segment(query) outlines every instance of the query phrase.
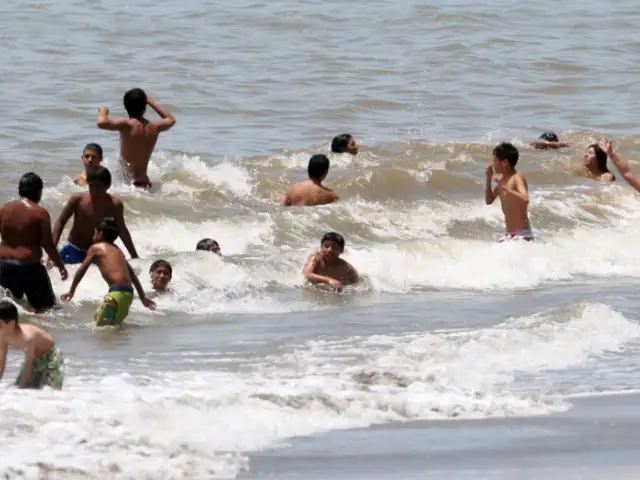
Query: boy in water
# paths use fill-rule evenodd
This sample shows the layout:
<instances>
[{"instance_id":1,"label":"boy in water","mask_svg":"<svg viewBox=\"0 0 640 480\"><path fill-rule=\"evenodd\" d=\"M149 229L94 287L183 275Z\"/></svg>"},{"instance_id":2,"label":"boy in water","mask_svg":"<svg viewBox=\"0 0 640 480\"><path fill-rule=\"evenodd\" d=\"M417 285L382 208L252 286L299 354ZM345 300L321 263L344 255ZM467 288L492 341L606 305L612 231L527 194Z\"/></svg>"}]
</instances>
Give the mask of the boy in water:
<instances>
[{"instance_id":1,"label":"boy in water","mask_svg":"<svg viewBox=\"0 0 640 480\"><path fill-rule=\"evenodd\" d=\"M84 148L82 154L82 160L85 170L74 177L74 183L79 186L87 186L88 184L87 176L89 172L99 166L103 159L103 151L101 146L96 143L89 143Z\"/></svg>"},{"instance_id":2,"label":"boy in water","mask_svg":"<svg viewBox=\"0 0 640 480\"><path fill-rule=\"evenodd\" d=\"M217 255L222 256L221 251L219 244L216 240L209 238L204 238L197 243L196 247L196 251L210 251L217 254Z\"/></svg>"},{"instance_id":3,"label":"boy in water","mask_svg":"<svg viewBox=\"0 0 640 480\"><path fill-rule=\"evenodd\" d=\"M556 133L552 132L543 132L538 139L531 143L534 148L542 150L551 149L558 149L571 146L569 142L560 142L558 137Z\"/></svg>"},{"instance_id":4,"label":"boy in water","mask_svg":"<svg viewBox=\"0 0 640 480\"><path fill-rule=\"evenodd\" d=\"M23 350L25 355L16 383L19 388L33 388L38 389L48 386L54 389L62 389L64 377L64 357L56 346L51 335L36 326L27 324L20 325L17 307L9 301L0 301L0 380L4 373L9 346Z\"/></svg>"},{"instance_id":5,"label":"boy in water","mask_svg":"<svg viewBox=\"0 0 640 480\"><path fill-rule=\"evenodd\" d=\"M78 285L86 273L94 259L104 279L110 287L95 315L96 326L120 326L127 316L133 299L133 283L143 304L151 310L155 310L155 303L147 297L135 273L125 258L123 253L114 243L118 237L118 227L116 221L112 218L104 218L94 232L93 244L89 249L86 257L74 276L69 292L61 296L62 301L71 301Z\"/></svg>"},{"instance_id":6,"label":"boy in water","mask_svg":"<svg viewBox=\"0 0 640 480\"><path fill-rule=\"evenodd\" d=\"M323 154L316 154L311 157L308 164L308 172L309 180L304 181L297 183L290 187L283 199L284 206L312 206L332 203L339 200L339 196L330 189L321 184L329 172L330 162L327 156Z\"/></svg>"},{"instance_id":7,"label":"boy in water","mask_svg":"<svg viewBox=\"0 0 640 480\"><path fill-rule=\"evenodd\" d=\"M154 291L160 293L165 292L172 278L172 267L170 263L164 260L156 260L151 265L149 271L150 274L152 287Z\"/></svg>"},{"instance_id":8,"label":"boy in water","mask_svg":"<svg viewBox=\"0 0 640 480\"><path fill-rule=\"evenodd\" d=\"M528 185L523 175L515 170L520 155L517 148L510 143L504 142L493 148L493 163L487 164L485 169L486 173L485 198L486 204L491 205L499 196L506 223L506 234L499 240L523 239L529 241L535 240L528 217L528 206L529 202ZM495 170L497 181L495 187L492 188L492 182Z\"/></svg>"},{"instance_id":9,"label":"boy in water","mask_svg":"<svg viewBox=\"0 0 640 480\"><path fill-rule=\"evenodd\" d=\"M355 139L351 134L345 133L346 134L341 134L334 137L331 144L331 151L334 153L348 153L354 156L358 154L359 147Z\"/></svg>"},{"instance_id":10,"label":"boy in water","mask_svg":"<svg viewBox=\"0 0 640 480\"><path fill-rule=\"evenodd\" d=\"M101 129L120 132L120 159L126 179L133 180L133 186L145 189L150 189L152 184L147 174L147 167L160 133L168 130L175 125L176 120L167 110L158 104L140 88L134 88L125 93L123 99L124 106L130 118L114 119L108 119L109 109L103 106L99 108L97 126ZM148 104L162 119L149 121L144 116Z\"/></svg>"},{"instance_id":11,"label":"boy in water","mask_svg":"<svg viewBox=\"0 0 640 480\"><path fill-rule=\"evenodd\" d=\"M357 283L359 280L359 275L353 266L339 256L344 252L345 242L341 234L330 232L324 235L321 240L321 249L310 256L303 269L303 274L311 283L316 284L326 283L330 285L338 292L342 291L343 286Z\"/></svg>"}]
</instances>

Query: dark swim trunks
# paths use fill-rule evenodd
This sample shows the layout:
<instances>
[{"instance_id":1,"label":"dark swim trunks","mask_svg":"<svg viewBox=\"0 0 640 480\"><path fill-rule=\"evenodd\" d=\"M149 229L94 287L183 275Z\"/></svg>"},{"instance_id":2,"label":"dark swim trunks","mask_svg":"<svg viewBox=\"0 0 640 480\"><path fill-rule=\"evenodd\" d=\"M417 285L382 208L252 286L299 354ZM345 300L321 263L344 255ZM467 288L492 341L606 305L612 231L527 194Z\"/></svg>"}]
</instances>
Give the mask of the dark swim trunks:
<instances>
[{"instance_id":1,"label":"dark swim trunks","mask_svg":"<svg viewBox=\"0 0 640 480\"><path fill-rule=\"evenodd\" d=\"M28 302L34 309L39 310L50 308L56 304L56 299L46 267L40 263L32 264L21 263L16 261L3 259L5 260L0 260L0 286L10 291L11 295L17 299L21 299L26 295Z\"/></svg>"},{"instance_id":2,"label":"dark swim trunks","mask_svg":"<svg viewBox=\"0 0 640 480\"><path fill-rule=\"evenodd\" d=\"M62 260L65 264L78 264L83 262L87 255L87 251L79 248L70 243L67 243L61 247L59 252Z\"/></svg>"}]
</instances>

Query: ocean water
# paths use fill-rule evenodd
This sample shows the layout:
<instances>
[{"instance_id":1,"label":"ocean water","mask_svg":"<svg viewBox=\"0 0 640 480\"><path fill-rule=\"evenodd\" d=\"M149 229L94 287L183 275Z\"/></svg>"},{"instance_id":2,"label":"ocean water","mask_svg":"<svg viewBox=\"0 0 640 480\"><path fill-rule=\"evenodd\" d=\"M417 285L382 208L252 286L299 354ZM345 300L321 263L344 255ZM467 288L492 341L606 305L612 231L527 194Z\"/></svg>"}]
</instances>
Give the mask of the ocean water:
<instances>
[{"instance_id":1,"label":"ocean water","mask_svg":"<svg viewBox=\"0 0 640 480\"><path fill-rule=\"evenodd\" d=\"M415 2L276 1L268 3L189 0L176 4L111 0L58 3L9 0L0 5L1 115L0 124L1 199L15 198L19 176L32 169L46 181L43 203L55 219L70 195L83 190L70 181L81 170L80 151L87 142L99 142L116 180L111 192L124 200L126 220L141 258L131 262L149 289L149 264L161 257L173 264L172 292L158 299L158 311L151 313L136 299L124 330L96 329L91 316L106 289L98 271L90 268L73 301L53 313L35 316L21 307L22 320L42 325L53 334L68 362L64 391L24 392L12 387L22 356L11 351L0 396L1 472L7 478L183 479L236 478L555 478L635 478L638 437L623 426L638 423L633 401L620 401L621 393L636 392L639 360L640 196L620 180L608 186L579 176L584 149L603 135L613 135L619 153L639 172L640 120L635 103L640 40L634 28L640 15L632 2L574 4L468 1ZM118 137L95 126L98 105L109 105L112 116L123 115L122 94L139 85L177 116L176 127L160 137L149 171L156 187L148 194L122 184L117 175ZM518 167L530 182L530 217L538 238L535 243L495 243L504 226L500 206L483 204L484 167L496 142L511 141L521 149ZM301 267L325 231L342 232L348 244L344 256L366 279L339 295L304 284ZM314 152L331 155L327 184L338 191L342 201L326 207L283 209L277 201L291 183L305 178L307 161ZM348 131L363 145L357 156L328 154L331 137ZM548 129L573 144L562 151L540 152L527 144ZM204 236L218 239L224 257L193 251ZM52 282L59 295L70 286L52 270Z\"/></svg>"}]
</instances>

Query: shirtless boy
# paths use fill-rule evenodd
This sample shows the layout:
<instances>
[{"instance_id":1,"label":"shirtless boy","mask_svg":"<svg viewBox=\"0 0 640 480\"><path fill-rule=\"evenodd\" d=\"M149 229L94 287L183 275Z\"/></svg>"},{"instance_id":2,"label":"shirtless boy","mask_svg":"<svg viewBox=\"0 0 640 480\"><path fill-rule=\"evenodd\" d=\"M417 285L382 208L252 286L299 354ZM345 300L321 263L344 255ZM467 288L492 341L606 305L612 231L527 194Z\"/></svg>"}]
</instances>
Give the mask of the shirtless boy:
<instances>
[{"instance_id":1,"label":"shirtless boy","mask_svg":"<svg viewBox=\"0 0 640 480\"><path fill-rule=\"evenodd\" d=\"M332 203L338 200L339 196L330 189L321 184L329 172L330 162L327 156L322 154L316 154L311 157L308 164L308 172L309 180L304 181L297 183L290 187L283 199L284 206L312 206Z\"/></svg>"},{"instance_id":2,"label":"shirtless boy","mask_svg":"<svg viewBox=\"0 0 640 480\"><path fill-rule=\"evenodd\" d=\"M103 151L101 145L94 143L89 143L84 148L82 154L82 160L85 170L74 177L74 183L80 186L87 186L87 173L91 170L99 166L103 159Z\"/></svg>"},{"instance_id":3,"label":"shirtless boy","mask_svg":"<svg viewBox=\"0 0 640 480\"><path fill-rule=\"evenodd\" d=\"M152 287L155 292L160 293L165 292L172 278L172 266L168 261L160 259L162 260L157 260L152 263L149 270Z\"/></svg>"},{"instance_id":4,"label":"shirtless boy","mask_svg":"<svg viewBox=\"0 0 640 480\"><path fill-rule=\"evenodd\" d=\"M32 324L20 325L16 306L8 301L0 301L0 380L4 373L9 346L23 350L25 355L16 383L19 388L31 388L38 389L48 386L54 389L61 389L64 381L64 362L63 355L56 346L50 334Z\"/></svg>"},{"instance_id":5,"label":"shirtless boy","mask_svg":"<svg viewBox=\"0 0 640 480\"><path fill-rule=\"evenodd\" d=\"M155 310L155 303L147 297L135 273L125 258L123 253L114 243L118 237L118 225L114 218L104 218L95 229L93 237L93 244L89 249L86 257L73 279L69 292L61 296L61 300L68 301L72 299L78 285L86 273L91 263L95 260L100 271L109 289L95 315L96 326L120 326L127 316L133 299L133 285L136 289L142 303L151 310Z\"/></svg>"},{"instance_id":6,"label":"shirtless boy","mask_svg":"<svg viewBox=\"0 0 640 480\"><path fill-rule=\"evenodd\" d=\"M487 164L485 169L486 173L485 198L486 204L491 205L499 196L506 223L506 233L500 241L515 239L534 240L534 235L531 228L528 216L528 206L529 202L528 185L523 175L515 170L519 157L519 153L516 147L509 143L503 142L493 149L493 163ZM497 184L492 188L492 182L495 169Z\"/></svg>"},{"instance_id":7,"label":"shirtless boy","mask_svg":"<svg viewBox=\"0 0 640 480\"><path fill-rule=\"evenodd\" d=\"M14 298L20 299L26 294L27 300L38 314L54 306L56 301L48 273L42 263L42 248L46 251L53 263L58 267L62 279L66 281L67 271L56 249L51 232L51 219L47 210L38 205L42 196L43 182L37 174L30 172L21 176L18 189L20 200L6 202L0 209L0 286L10 291Z\"/></svg>"},{"instance_id":8,"label":"shirtless boy","mask_svg":"<svg viewBox=\"0 0 640 480\"><path fill-rule=\"evenodd\" d=\"M164 108L158 104L140 88L134 88L125 93L123 99L124 106L130 118L108 119L109 109L103 106L99 108L97 126L101 129L120 132L120 160L126 177L129 181L133 180L133 186L145 189L150 189L152 184L147 174L147 167L160 133L173 127L176 121L174 117ZM144 116L148 104L162 119L149 121Z\"/></svg>"},{"instance_id":9,"label":"shirtless boy","mask_svg":"<svg viewBox=\"0 0 640 480\"><path fill-rule=\"evenodd\" d=\"M359 275L353 266L339 256L344 252L345 241L341 234L330 232L324 235L321 240L321 249L310 256L303 269L303 273L307 280L314 284L318 284L325 283L330 285L338 292L342 291L344 286L359 282Z\"/></svg>"},{"instance_id":10,"label":"shirtless boy","mask_svg":"<svg viewBox=\"0 0 640 480\"><path fill-rule=\"evenodd\" d=\"M122 241L133 259L139 258L124 219L124 206L120 199L109 194L108 190L111 185L111 174L107 168L99 166L90 171L87 176L89 191L73 195L68 201L54 224L53 233L53 241L57 244L67 223L72 216L74 217L73 224L66 243L60 250L60 255L65 264L77 264L83 262L92 243L94 228L106 217L112 217L116 220Z\"/></svg>"}]
</instances>

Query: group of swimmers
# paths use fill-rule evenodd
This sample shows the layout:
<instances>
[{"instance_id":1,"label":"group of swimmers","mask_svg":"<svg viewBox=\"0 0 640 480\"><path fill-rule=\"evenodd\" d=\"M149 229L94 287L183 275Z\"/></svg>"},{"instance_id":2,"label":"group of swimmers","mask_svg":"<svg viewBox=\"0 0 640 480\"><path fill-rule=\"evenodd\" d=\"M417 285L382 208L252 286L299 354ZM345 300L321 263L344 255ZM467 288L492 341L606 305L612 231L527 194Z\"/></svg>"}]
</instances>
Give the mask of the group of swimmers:
<instances>
[{"instance_id":1,"label":"group of swimmers","mask_svg":"<svg viewBox=\"0 0 640 480\"><path fill-rule=\"evenodd\" d=\"M0 208L0 285L16 299L25 298L37 313L53 308L56 300L47 270L56 265L64 282L68 276L65 264L81 264L73 278L68 292L59 297L64 301L72 300L79 284L91 265L96 265L109 288L95 314L97 326L119 326L126 319L133 300L134 287L145 308L156 309L155 301L145 291L123 253L114 243L119 237L133 260L139 258L125 221L123 201L107 193L111 185L111 172L101 165L103 152L99 144L89 143L82 152L83 170L73 181L89 190L71 196L53 226L48 211L39 205L43 189L42 179L32 171L23 175L18 186L19 200L9 201ZM97 124L99 128L120 132L120 162L125 179L138 188L149 189L153 186L147 174L148 164L160 133L174 127L175 118L140 89L126 91L123 100L129 118L110 120L108 108L99 107ZM0 300L0 379L4 372L8 346L23 349L25 356L16 384L21 388L62 387L64 360L50 334L36 326L20 324L15 303ZM505 218L506 230L501 240L535 240L528 214L529 194L527 180L515 169L519 159L518 148L504 141L493 149L492 162L486 165L485 202L490 205L499 197ZM308 258L303 268L304 277L312 284L326 284L337 291L360 280L357 270L340 256L344 252L345 240L338 232L328 232L320 239L320 249ZM324 184L331 163L325 154L315 154L308 161L308 180L292 185L281 200L284 206L310 206L328 204L339 200L339 196ZM585 154L584 168L586 177L608 181L616 180L607 167L607 159L611 160L628 183L640 192L640 183L614 149L611 139L602 139L600 143L590 145ZM165 291L172 277L172 266L165 260L156 260L151 266L149 272L154 293ZM331 150L335 153L358 154L359 146L351 134L341 134L332 139ZM569 146L549 131L531 144L540 149L557 149ZM220 246L215 240L207 238L199 241L195 248L221 255ZM74 220L66 243L58 250L57 245L64 229L71 216ZM148 104L161 118L150 122L144 116ZM46 252L49 260L43 265L42 250Z\"/></svg>"}]
</instances>

